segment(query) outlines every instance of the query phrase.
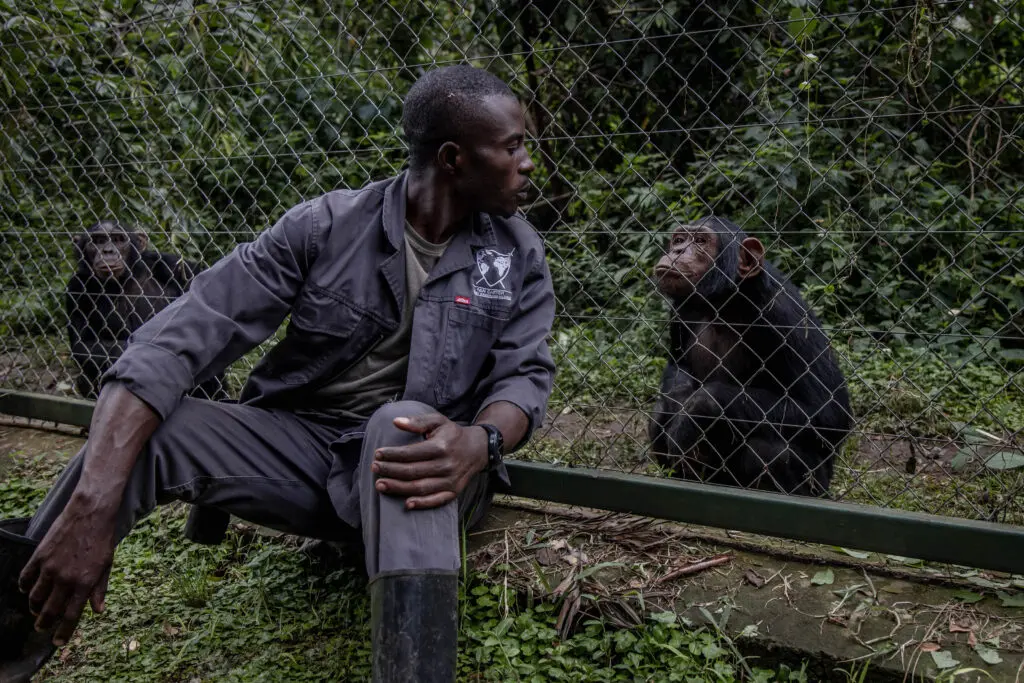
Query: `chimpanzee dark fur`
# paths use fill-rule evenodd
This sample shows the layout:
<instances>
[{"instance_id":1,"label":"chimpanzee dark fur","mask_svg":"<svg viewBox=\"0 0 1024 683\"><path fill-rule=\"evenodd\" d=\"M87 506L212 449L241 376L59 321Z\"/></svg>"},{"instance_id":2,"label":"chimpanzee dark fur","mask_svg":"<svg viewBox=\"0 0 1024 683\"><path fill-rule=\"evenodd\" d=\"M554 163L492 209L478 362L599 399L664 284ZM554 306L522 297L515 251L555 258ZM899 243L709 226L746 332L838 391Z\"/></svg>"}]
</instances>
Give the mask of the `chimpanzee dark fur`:
<instances>
[{"instance_id":1,"label":"chimpanzee dark fur","mask_svg":"<svg viewBox=\"0 0 1024 683\"><path fill-rule=\"evenodd\" d=\"M749 237L732 222L711 216L695 223L717 235L718 248L713 267L687 296L671 300L673 312L670 328L670 354L649 428L653 454L675 477L811 496L826 494L833 474L835 454L853 426L846 383L819 322L797 290L778 269L764 259L760 271L744 279L739 276L741 243Z\"/></svg>"},{"instance_id":2,"label":"chimpanzee dark fur","mask_svg":"<svg viewBox=\"0 0 1024 683\"><path fill-rule=\"evenodd\" d=\"M101 221L74 238L77 268L66 287L66 305L71 353L80 370L75 387L85 398L96 398L101 376L121 355L131 333L185 292L198 268L179 256L146 249L147 241L144 234L128 230L115 221ZM222 374L201 384L191 393L196 396L215 399L226 398Z\"/></svg>"}]
</instances>

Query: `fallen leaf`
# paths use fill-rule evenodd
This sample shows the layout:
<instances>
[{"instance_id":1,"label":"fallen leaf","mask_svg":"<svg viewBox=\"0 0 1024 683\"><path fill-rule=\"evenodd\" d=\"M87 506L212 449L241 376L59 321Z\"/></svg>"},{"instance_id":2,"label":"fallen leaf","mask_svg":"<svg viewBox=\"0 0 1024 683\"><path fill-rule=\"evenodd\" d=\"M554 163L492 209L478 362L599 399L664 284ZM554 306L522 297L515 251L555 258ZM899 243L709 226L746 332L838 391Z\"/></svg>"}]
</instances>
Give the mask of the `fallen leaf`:
<instances>
[{"instance_id":1,"label":"fallen leaf","mask_svg":"<svg viewBox=\"0 0 1024 683\"><path fill-rule=\"evenodd\" d=\"M973 648L977 646L977 639L974 633L970 631L968 638L968 645Z\"/></svg>"},{"instance_id":2,"label":"fallen leaf","mask_svg":"<svg viewBox=\"0 0 1024 683\"><path fill-rule=\"evenodd\" d=\"M169 624L165 623L162 629L165 635L174 637L180 633L180 629L176 627Z\"/></svg>"},{"instance_id":3,"label":"fallen leaf","mask_svg":"<svg viewBox=\"0 0 1024 683\"><path fill-rule=\"evenodd\" d=\"M840 548L843 552L849 555L859 559L866 559L870 557L872 553L866 552L853 550L845 548Z\"/></svg>"},{"instance_id":4,"label":"fallen leaf","mask_svg":"<svg viewBox=\"0 0 1024 683\"><path fill-rule=\"evenodd\" d=\"M1003 607L1011 607L1015 608L1024 607L1024 594L1010 594L1000 591L997 594Z\"/></svg>"},{"instance_id":5,"label":"fallen leaf","mask_svg":"<svg viewBox=\"0 0 1024 683\"><path fill-rule=\"evenodd\" d=\"M834 581L834 572L830 569L826 569L826 570L816 573L811 580L811 585L831 585Z\"/></svg>"},{"instance_id":6,"label":"fallen leaf","mask_svg":"<svg viewBox=\"0 0 1024 683\"><path fill-rule=\"evenodd\" d=\"M947 651L932 651L931 655L937 667L941 670L949 669L958 666L960 662L954 659L951 653Z\"/></svg>"},{"instance_id":7,"label":"fallen leaf","mask_svg":"<svg viewBox=\"0 0 1024 683\"><path fill-rule=\"evenodd\" d=\"M964 590L958 590L953 595L954 598L964 603L971 604L978 602L984 599L984 595L970 591Z\"/></svg>"},{"instance_id":8,"label":"fallen leaf","mask_svg":"<svg viewBox=\"0 0 1024 683\"><path fill-rule=\"evenodd\" d=\"M539 564L543 566L550 566L556 564L559 559L559 555L550 547L544 547L536 552L536 559Z\"/></svg>"},{"instance_id":9,"label":"fallen leaf","mask_svg":"<svg viewBox=\"0 0 1024 683\"><path fill-rule=\"evenodd\" d=\"M936 652L942 648L939 644L931 642L925 642L920 645L920 649L924 652Z\"/></svg>"},{"instance_id":10,"label":"fallen leaf","mask_svg":"<svg viewBox=\"0 0 1024 683\"><path fill-rule=\"evenodd\" d=\"M585 565L589 559L586 553L580 550L573 550L562 558L571 566L576 567Z\"/></svg>"},{"instance_id":11,"label":"fallen leaf","mask_svg":"<svg viewBox=\"0 0 1024 683\"><path fill-rule=\"evenodd\" d=\"M759 629L757 624L749 624L743 628L737 637L742 638L746 637L749 638L757 638L760 634Z\"/></svg>"},{"instance_id":12,"label":"fallen leaf","mask_svg":"<svg viewBox=\"0 0 1024 683\"><path fill-rule=\"evenodd\" d=\"M995 649L981 645L973 645L974 648L979 657L988 664L993 665L999 664L1003 661L999 653Z\"/></svg>"},{"instance_id":13,"label":"fallen leaf","mask_svg":"<svg viewBox=\"0 0 1024 683\"><path fill-rule=\"evenodd\" d=\"M970 633L971 629L956 622L951 620L949 624L949 633Z\"/></svg>"},{"instance_id":14,"label":"fallen leaf","mask_svg":"<svg viewBox=\"0 0 1024 683\"><path fill-rule=\"evenodd\" d=\"M765 579L752 569L748 569L744 575L745 580L756 587L759 588L765 584Z\"/></svg>"}]
</instances>

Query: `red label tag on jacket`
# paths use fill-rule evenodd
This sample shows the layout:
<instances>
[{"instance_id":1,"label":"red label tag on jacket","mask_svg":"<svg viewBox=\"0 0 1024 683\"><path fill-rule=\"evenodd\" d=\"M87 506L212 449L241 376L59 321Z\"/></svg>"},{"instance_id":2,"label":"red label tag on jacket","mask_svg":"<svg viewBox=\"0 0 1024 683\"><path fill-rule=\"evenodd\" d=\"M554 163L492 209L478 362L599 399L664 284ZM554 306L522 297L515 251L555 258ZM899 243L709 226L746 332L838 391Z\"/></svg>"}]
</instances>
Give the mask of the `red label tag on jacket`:
<instances>
[{"instance_id":1,"label":"red label tag on jacket","mask_svg":"<svg viewBox=\"0 0 1024 683\"><path fill-rule=\"evenodd\" d=\"M467 305L471 305L471 298L464 296L455 296L455 302L459 304Z\"/></svg>"}]
</instances>

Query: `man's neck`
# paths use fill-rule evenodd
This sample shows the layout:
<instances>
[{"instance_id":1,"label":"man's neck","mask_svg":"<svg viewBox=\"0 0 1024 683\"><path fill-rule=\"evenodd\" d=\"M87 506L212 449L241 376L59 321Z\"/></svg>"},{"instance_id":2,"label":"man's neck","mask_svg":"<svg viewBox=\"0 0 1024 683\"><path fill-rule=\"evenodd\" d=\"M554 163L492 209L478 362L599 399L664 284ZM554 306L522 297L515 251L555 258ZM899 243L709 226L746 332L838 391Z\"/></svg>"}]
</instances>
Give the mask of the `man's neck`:
<instances>
[{"instance_id":1,"label":"man's neck","mask_svg":"<svg viewBox=\"0 0 1024 683\"><path fill-rule=\"evenodd\" d=\"M455 196L449 183L432 169L416 172L410 171L406 185L406 219L417 233L429 242L441 243L448 239L463 226L469 214L468 210Z\"/></svg>"}]
</instances>

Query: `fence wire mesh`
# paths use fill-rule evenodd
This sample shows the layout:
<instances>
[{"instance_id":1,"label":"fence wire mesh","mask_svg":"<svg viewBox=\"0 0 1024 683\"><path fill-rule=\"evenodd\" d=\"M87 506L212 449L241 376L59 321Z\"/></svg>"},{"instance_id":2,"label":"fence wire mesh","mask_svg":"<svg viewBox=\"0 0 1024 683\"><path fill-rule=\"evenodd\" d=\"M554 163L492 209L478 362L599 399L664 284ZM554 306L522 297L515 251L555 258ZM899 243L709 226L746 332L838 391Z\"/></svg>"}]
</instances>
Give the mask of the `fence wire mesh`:
<instances>
[{"instance_id":1,"label":"fence wire mesh","mask_svg":"<svg viewBox=\"0 0 1024 683\"><path fill-rule=\"evenodd\" d=\"M1024 396L1019 373L1024 359L1024 25L1024 4L1017 2L691 2L682 0L497 2L337 1L44 3L0 0L0 211L2 255L0 388L75 396L79 367L71 357L64 288L76 266L72 239L97 220L112 219L147 232L152 247L206 267L271 224L300 200L392 175L402 169L406 152L399 128L402 96L424 69L467 61L507 79L524 104L537 171L526 213L545 239L559 303L551 345L559 370L547 421L521 457L663 476L646 431L668 353L670 312L651 274L673 227L712 214L730 219L763 242L768 258L797 285L822 324L848 385L855 424L836 457L828 494L832 499L1022 524ZM234 394L270 340L231 367L227 387Z\"/></svg>"}]
</instances>

